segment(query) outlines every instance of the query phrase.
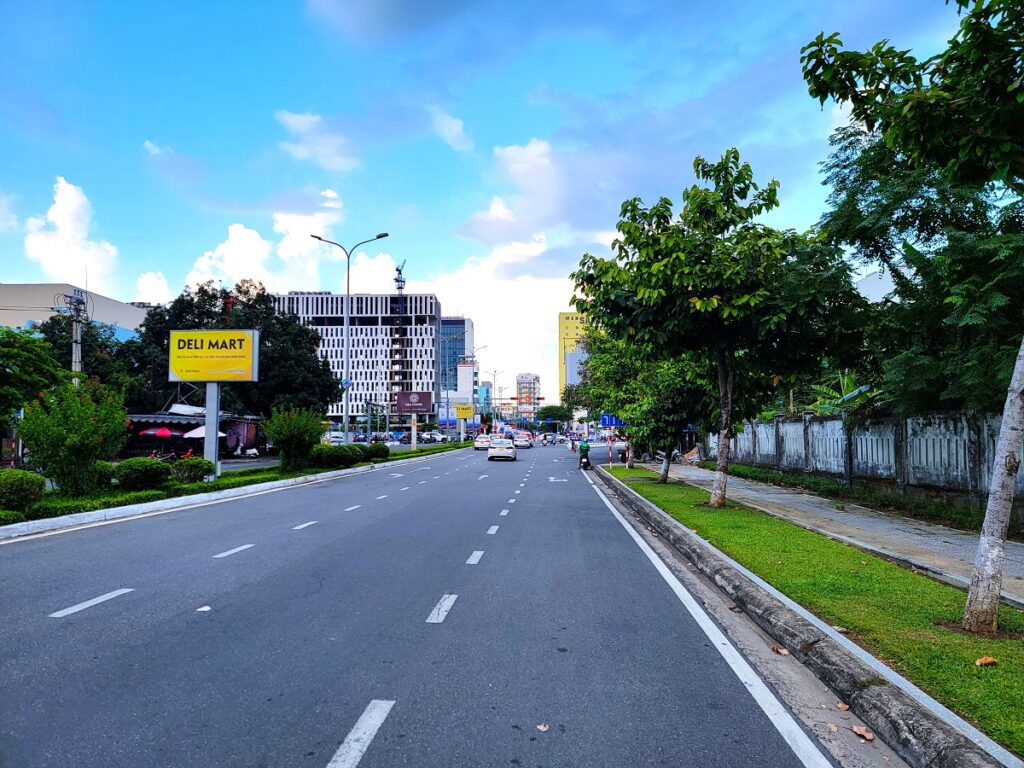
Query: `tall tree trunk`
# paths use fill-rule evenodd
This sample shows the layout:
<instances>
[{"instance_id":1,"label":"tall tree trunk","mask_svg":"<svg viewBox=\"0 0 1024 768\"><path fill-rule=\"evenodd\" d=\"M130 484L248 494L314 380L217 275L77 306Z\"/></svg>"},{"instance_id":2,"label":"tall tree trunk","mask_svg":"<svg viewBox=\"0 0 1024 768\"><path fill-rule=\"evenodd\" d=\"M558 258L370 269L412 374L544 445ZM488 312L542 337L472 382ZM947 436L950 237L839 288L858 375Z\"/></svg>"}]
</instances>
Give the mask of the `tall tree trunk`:
<instances>
[{"instance_id":1,"label":"tall tree trunk","mask_svg":"<svg viewBox=\"0 0 1024 768\"><path fill-rule=\"evenodd\" d=\"M988 501L962 624L964 630L989 636L996 632L1006 538L1014 497L1015 480L1021 463L1019 452L1024 431L1024 340L1022 340L1005 402L990 483Z\"/></svg>"},{"instance_id":2,"label":"tall tree trunk","mask_svg":"<svg viewBox=\"0 0 1024 768\"><path fill-rule=\"evenodd\" d=\"M667 484L669 472L672 448L670 447L665 450L657 483L662 484Z\"/></svg>"},{"instance_id":3,"label":"tall tree trunk","mask_svg":"<svg viewBox=\"0 0 1024 768\"><path fill-rule=\"evenodd\" d=\"M711 492L710 506L714 508L723 507L725 503L731 433L732 401L734 378L733 372L727 368L724 352L719 351L716 355L716 363L718 378L720 398L720 417L718 441L718 453L716 469Z\"/></svg>"},{"instance_id":4,"label":"tall tree trunk","mask_svg":"<svg viewBox=\"0 0 1024 768\"><path fill-rule=\"evenodd\" d=\"M631 469L635 469L635 453L634 446L627 437L626 445L627 461L627 468Z\"/></svg>"}]
</instances>

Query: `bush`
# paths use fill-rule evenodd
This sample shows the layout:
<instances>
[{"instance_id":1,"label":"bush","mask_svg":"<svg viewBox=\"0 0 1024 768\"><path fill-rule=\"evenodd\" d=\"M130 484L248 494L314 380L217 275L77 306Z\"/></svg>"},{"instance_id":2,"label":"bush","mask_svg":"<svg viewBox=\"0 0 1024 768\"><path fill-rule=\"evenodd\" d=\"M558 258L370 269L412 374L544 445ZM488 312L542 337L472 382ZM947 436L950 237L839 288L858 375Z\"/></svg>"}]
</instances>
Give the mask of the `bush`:
<instances>
[{"instance_id":1,"label":"bush","mask_svg":"<svg viewBox=\"0 0 1024 768\"><path fill-rule=\"evenodd\" d=\"M24 514L18 511L10 510L0 509L0 526L5 525L22 522L26 519Z\"/></svg>"},{"instance_id":2,"label":"bush","mask_svg":"<svg viewBox=\"0 0 1024 768\"><path fill-rule=\"evenodd\" d=\"M145 457L136 457L120 462L115 469L115 474L119 487L128 491L155 489L162 485L169 479L171 471L168 465L156 459Z\"/></svg>"},{"instance_id":3,"label":"bush","mask_svg":"<svg viewBox=\"0 0 1024 768\"><path fill-rule=\"evenodd\" d=\"M18 430L29 449L33 463L41 467L65 496L85 495L92 490L97 479L94 464L97 459L108 459L114 456L126 438L126 413L120 396L111 393L94 380L86 380L77 388L69 383L43 394L39 399L27 406Z\"/></svg>"},{"instance_id":4,"label":"bush","mask_svg":"<svg viewBox=\"0 0 1024 768\"><path fill-rule=\"evenodd\" d=\"M91 511L167 499L167 492L156 490L147 490L124 493L95 495L72 499L53 494L36 503L26 512L25 517L30 520L57 517L69 514Z\"/></svg>"},{"instance_id":5,"label":"bush","mask_svg":"<svg viewBox=\"0 0 1024 768\"><path fill-rule=\"evenodd\" d=\"M390 454L390 447L383 443L372 443L367 446L370 459L387 459Z\"/></svg>"},{"instance_id":6,"label":"bush","mask_svg":"<svg viewBox=\"0 0 1024 768\"><path fill-rule=\"evenodd\" d=\"M315 410L290 407L273 408L272 415L263 422L263 429L270 441L281 450L281 467L284 472L308 466L312 449L317 445L324 431L323 414Z\"/></svg>"},{"instance_id":7,"label":"bush","mask_svg":"<svg viewBox=\"0 0 1024 768\"><path fill-rule=\"evenodd\" d=\"M15 469L0 470L0 509L23 513L35 503L41 500L45 493L45 479L36 473Z\"/></svg>"},{"instance_id":8,"label":"bush","mask_svg":"<svg viewBox=\"0 0 1024 768\"><path fill-rule=\"evenodd\" d=\"M115 476L115 468L113 464L107 461L97 460L94 464L95 478L94 487L99 490L108 490L110 487Z\"/></svg>"},{"instance_id":9,"label":"bush","mask_svg":"<svg viewBox=\"0 0 1024 768\"><path fill-rule=\"evenodd\" d=\"M182 459L173 464L170 471L171 475L175 481L184 484L201 482L206 477L213 474L215 470L213 463L201 457L190 457L192 458Z\"/></svg>"}]
</instances>

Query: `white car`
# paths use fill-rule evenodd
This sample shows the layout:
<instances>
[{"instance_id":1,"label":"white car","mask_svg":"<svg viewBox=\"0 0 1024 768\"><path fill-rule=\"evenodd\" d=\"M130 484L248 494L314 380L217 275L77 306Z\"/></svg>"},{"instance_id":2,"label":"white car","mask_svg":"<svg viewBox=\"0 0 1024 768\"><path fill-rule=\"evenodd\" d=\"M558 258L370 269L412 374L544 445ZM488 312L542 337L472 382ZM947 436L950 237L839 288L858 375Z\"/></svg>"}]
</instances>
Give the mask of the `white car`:
<instances>
[{"instance_id":1,"label":"white car","mask_svg":"<svg viewBox=\"0 0 1024 768\"><path fill-rule=\"evenodd\" d=\"M533 447L533 444L529 437L522 435L516 435L513 441L515 448L522 448L527 449Z\"/></svg>"},{"instance_id":2,"label":"white car","mask_svg":"<svg viewBox=\"0 0 1024 768\"><path fill-rule=\"evenodd\" d=\"M474 450L486 450L490 447L492 440L490 435L482 434L476 437L474 441Z\"/></svg>"},{"instance_id":3,"label":"white car","mask_svg":"<svg viewBox=\"0 0 1024 768\"><path fill-rule=\"evenodd\" d=\"M517 450L512 440L504 438L496 438L491 440L488 449L487 457L488 461L495 459L509 459L513 461L517 460Z\"/></svg>"}]
</instances>

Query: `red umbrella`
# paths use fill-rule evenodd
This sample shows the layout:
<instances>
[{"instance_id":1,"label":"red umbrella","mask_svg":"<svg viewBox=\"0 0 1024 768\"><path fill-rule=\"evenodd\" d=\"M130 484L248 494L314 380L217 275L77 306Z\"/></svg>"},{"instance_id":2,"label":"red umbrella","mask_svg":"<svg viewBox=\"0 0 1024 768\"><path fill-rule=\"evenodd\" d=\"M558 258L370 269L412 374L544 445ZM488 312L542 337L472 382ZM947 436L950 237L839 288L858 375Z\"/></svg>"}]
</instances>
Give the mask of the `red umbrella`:
<instances>
[{"instance_id":1,"label":"red umbrella","mask_svg":"<svg viewBox=\"0 0 1024 768\"><path fill-rule=\"evenodd\" d=\"M157 427L153 428L147 429L137 433L141 436L150 436L160 438L181 437L184 433L181 431L164 427Z\"/></svg>"}]
</instances>

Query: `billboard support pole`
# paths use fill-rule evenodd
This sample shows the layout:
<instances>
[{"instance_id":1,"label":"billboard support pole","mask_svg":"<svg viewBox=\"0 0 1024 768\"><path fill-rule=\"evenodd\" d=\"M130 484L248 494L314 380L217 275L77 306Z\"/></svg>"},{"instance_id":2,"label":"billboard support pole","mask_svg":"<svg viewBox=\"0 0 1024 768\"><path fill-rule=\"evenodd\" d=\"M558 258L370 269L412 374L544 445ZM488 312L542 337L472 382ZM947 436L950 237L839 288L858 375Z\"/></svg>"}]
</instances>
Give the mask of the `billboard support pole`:
<instances>
[{"instance_id":1,"label":"billboard support pole","mask_svg":"<svg viewBox=\"0 0 1024 768\"><path fill-rule=\"evenodd\" d=\"M206 382L206 389L204 458L212 463L214 467L213 474L207 479L216 480L220 473L220 464L218 458L219 419L220 407L220 382Z\"/></svg>"},{"instance_id":2,"label":"billboard support pole","mask_svg":"<svg viewBox=\"0 0 1024 768\"><path fill-rule=\"evenodd\" d=\"M411 414L411 450L414 451L417 449L417 415L415 412Z\"/></svg>"}]
</instances>

